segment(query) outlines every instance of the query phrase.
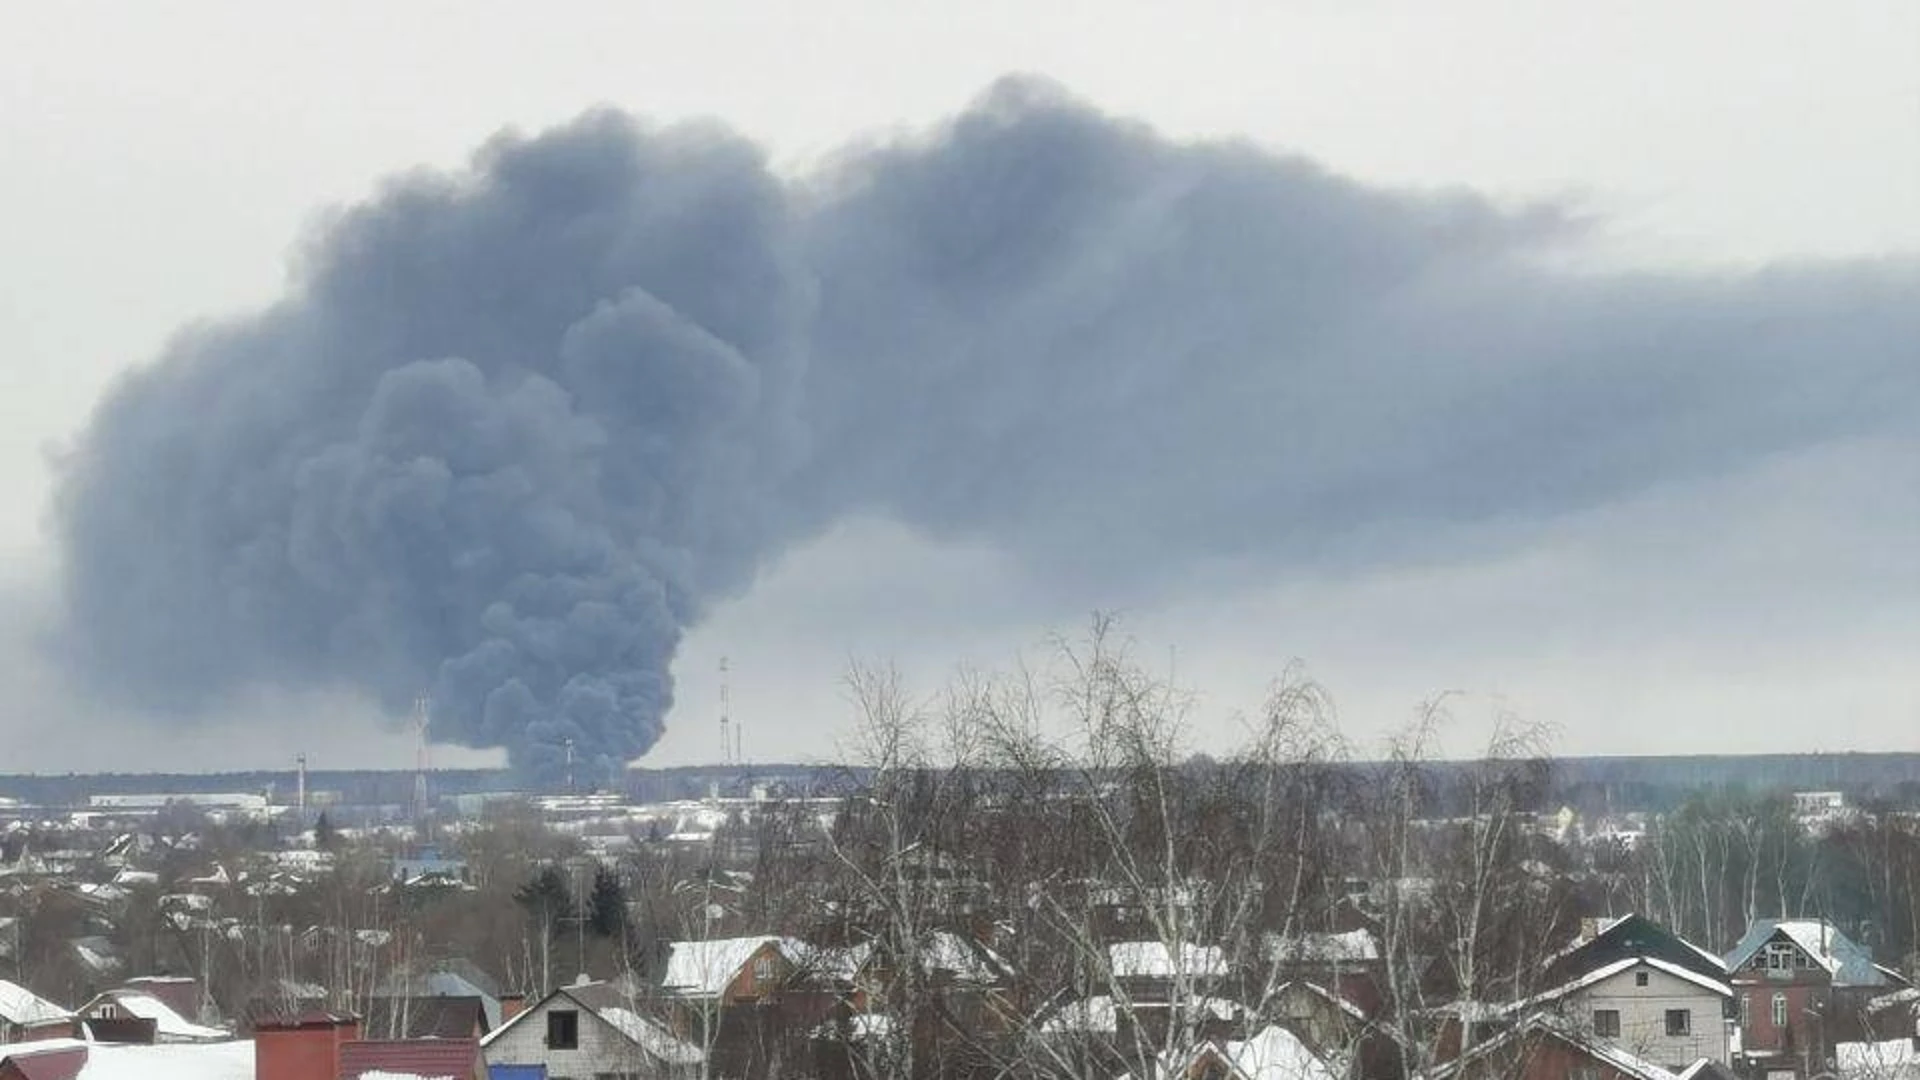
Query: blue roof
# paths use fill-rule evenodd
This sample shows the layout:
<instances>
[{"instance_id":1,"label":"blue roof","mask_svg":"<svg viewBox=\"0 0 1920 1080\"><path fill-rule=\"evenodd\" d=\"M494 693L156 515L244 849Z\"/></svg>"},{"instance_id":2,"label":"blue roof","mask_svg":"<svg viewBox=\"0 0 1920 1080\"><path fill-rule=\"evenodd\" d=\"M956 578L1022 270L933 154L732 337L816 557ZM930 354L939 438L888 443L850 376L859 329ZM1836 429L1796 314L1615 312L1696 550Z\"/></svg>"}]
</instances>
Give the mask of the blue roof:
<instances>
[{"instance_id":1,"label":"blue roof","mask_svg":"<svg viewBox=\"0 0 1920 1080\"><path fill-rule=\"evenodd\" d=\"M1834 985L1883 986L1890 982L1885 972L1875 964L1871 951L1847 937L1829 921L1812 919L1758 919L1725 958L1730 971L1747 964L1770 941L1778 937L1790 942L1828 971Z\"/></svg>"}]
</instances>

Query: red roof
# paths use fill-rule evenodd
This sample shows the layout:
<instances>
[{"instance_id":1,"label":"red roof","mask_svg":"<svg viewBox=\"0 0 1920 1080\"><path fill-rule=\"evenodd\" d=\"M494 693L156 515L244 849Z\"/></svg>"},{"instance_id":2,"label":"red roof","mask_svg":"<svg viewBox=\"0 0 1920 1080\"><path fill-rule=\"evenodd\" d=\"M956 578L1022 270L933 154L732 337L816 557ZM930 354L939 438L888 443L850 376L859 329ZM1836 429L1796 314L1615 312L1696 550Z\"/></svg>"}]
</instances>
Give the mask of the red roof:
<instances>
[{"instance_id":1,"label":"red roof","mask_svg":"<svg viewBox=\"0 0 1920 1080\"><path fill-rule=\"evenodd\" d=\"M477 1039L431 1039L346 1041L341 1050L339 1080L358 1080L364 1073L379 1071L434 1078L449 1077L465 1080L476 1073L480 1054Z\"/></svg>"},{"instance_id":2,"label":"red roof","mask_svg":"<svg viewBox=\"0 0 1920 1080\"><path fill-rule=\"evenodd\" d=\"M51 1046L36 1048L33 1043L18 1044L7 1047L0 1054L0 1076L16 1076L26 1080L74 1080L88 1061L88 1051L84 1045L72 1045L64 1040Z\"/></svg>"}]
</instances>

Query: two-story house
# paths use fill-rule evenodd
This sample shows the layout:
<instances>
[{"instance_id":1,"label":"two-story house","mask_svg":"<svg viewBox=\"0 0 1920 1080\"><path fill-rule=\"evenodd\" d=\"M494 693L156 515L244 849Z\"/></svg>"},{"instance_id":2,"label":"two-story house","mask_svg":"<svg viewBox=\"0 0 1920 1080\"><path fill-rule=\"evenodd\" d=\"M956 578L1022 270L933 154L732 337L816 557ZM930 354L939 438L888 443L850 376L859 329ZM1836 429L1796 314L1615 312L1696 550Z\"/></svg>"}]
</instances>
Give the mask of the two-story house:
<instances>
[{"instance_id":1,"label":"two-story house","mask_svg":"<svg viewBox=\"0 0 1920 1080\"><path fill-rule=\"evenodd\" d=\"M1702 1059L1725 1066L1730 1060L1729 1034L1726 1019L1734 994L1721 959L1639 915L1597 922L1577 940L1547 961L1545 974L1550 989L1513 1007L1516 1018L1547 1011L1558 1015L1560 1028L1621 1049L1634 1058L1679 1071Z\"/></svg>"},{"instance_id":2,"label":"two-story house","mask_svg":"<svg viewBox=\"0 0 1920 1080\"><path fill-rule=\"evenodd\" d=\"M1822 919L1759 919L1726 957L1736 995L1744 1073L1770 1078L1815 1075L1832 1068L1834 1043L1853 1038L1868 1027L1867 1017L1873 999L1906 985L1906 979L1874 962L1871 952Z\"/></svg>"}]
</instances>

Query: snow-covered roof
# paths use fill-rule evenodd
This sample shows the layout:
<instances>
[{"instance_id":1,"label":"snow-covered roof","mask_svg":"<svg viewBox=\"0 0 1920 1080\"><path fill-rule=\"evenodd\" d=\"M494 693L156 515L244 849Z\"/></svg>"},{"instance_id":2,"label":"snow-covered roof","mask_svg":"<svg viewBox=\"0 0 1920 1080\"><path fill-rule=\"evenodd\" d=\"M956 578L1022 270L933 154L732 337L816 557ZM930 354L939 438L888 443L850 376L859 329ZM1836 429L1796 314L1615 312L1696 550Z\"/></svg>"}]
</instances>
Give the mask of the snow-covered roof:
<instances>
[{"instance_id":1,"label":"snow-covered roof","mask_svg":"<svg viewBox=\"0 0 1920 1080\"><path fill-rule=\"evenodd\" d=\"M1830 922L1814 919L1759 919L1724 960L1729 971L1743 966L1777 935L1783 936L1825 970L1836 985L1883 986L1890 982L1886 972L1875 964L1870 951L1849 938Z\"/></svg>"},{"instance_id":2,"label":"snow-covered roof","mask_svg":"<svg viewBox=\"0 0 1920 1080\"><path fill-rule=\"evenodd\" d=\"M144 991L120 988L102 995L82 1011L92 1015L101 1002L110 1002L134 1018L155 1021L155 1037L160 1040L202 1042L226 1040L232 1036L226 1031L190 1021L155 995Z\"/></svg>"},{"instance_id":3,"label":"snow-covered roof","mask_svg":"<svg viewBox=\"0 0 1920 1080\"><path fill-rule=\"evenodd\" d=\"M1270 1025L1245 1041L1230 1041L1225 1044L1225 1056L1237 1072L1248 1080L1343 1080L1344 1070L1337 1071L1316 1055L1293 1033L1277 1025Z\"/></svg>"},{"instance_id":4,"label":"snow-covered roof","mask_svg":"<svg viewBox=\"0 0 1920 1080\"><path fill-rule=\"evenodd\" d=\"M928 934L922 945L921 962L927 970L951 972L956 981L964 983L992 983L1011 969L1001 957L983 944L966 940L949 931L939 930Z\"/></svg>"},{"instance_id":5,"label":"snow-covered roof","mask_svg":"<svg viewBox=\"0 0 1920 1080\"><path fill-rule=\"evenodd\" d=\"M1360 963L1379 960L1381 956L1378 942L1368 930L1362 928L1340 933L1310 932L1291 938L1274 937L1271 941L1270 952L1273 959L1280 962L1331 964Z\"/></svg>"},{"instance_id":6,"label":"snow-covered roof","mask_svg":"<svg viewBox=\"0 0 1920 1080\"><path fill-rule=\"evenodd\" d=\"M1172 978L1182 974L1192 977L1218 977L1226 974L1226 965L1223 951L1217 946L1205 946L1182 942L1177 952L1162 941L1115 942L1107 947L1114 978Z\"/></svg>"},{"instance_id":7,"label":"snow-covered roof","mask_svg":"<svg viewBox=\"0 0 1920 1080\"><path fill-rule=\"evenodd\" d=\"M1523 1012L1543 1003L1559 999L1597 984L1643 964L1720 996L1731 998L1734 990L1727 983L1708 978L1682 966L1652 956L1630 956L1596 968L1571 981L1514 1004L1508 1011Z\"/></svg>"},{"instance_id":8,"label":"snow-covered roof","mask_svg":"<svg viewBox=\"0 0 1920 1080\"><path fill-rule=\"evenodd\" d=\"M71 1017L71 1012L11 981L0 980L0 1019L16 1025L25 1026L56 1022Z\"/></svg>"},{"instance_id":9,"label":"snow-covered roof","mask_svg":"<svg viewBox=\"0 0 1920 1080\"><path fill-rule=\"evenodd\" d=\"M77 1080L253 1080L255 1065L253 1045L250 1041L228 1041L219 1043L142 1045L97 1043L89 1045L88 1061Z\"/></svg>"},{"instance_id":10,"label":"snow-covered roof","mask_svg":"<svg viewBox=\"0 0 1920 1080\"><path fill-rule=\"evenodd\" d=\"M1173 1007L1163 1003L1129 1006L1109 995L1092 995L1085 998L1070 1001L1056 1009L1040 1022L1039 1029L1044 1034L1115 1034L1118 1030L1118 1017L1124 1008L1168 1009ZM1204 1010L1218 1020L1232 1022L1246 1011L1241 1004L1230 999L1201 995L1186 999L1184 1007L1191 1010Z\"/></svg>"},{"instance_id":11,"label":"snow-covered roof","mask_svg":"<svg viewBox=\"0 0 1920 1080\"><path fill-rule=\"evenodd\" d=\"M689 997L712 997L722 993L749 959L767 945L772 944L791 959L785 939L774 936L759 936L674 942L662 982L662 988Z\"/></svg>"},{"instance_id":12,"label":"snow-covered roof","mask_svg":"<svg viewBox=\"0 0 1920 1080\"><path fill-rule=\"evenodd\" d=\"M596 1013L655 1059L670 1065L698 1065L704 1058L704 1053L699 1047L677 1037L661 1025L624 1006L610 1006L594 1009Z\"/></svg>"},{"instance_id":13,"label":"snow-covered roof","mask_svg":"<svg viewBox=\"0 0 1920 1080\"><path fill-rule=\"evenodd\" d=\"M1040 1029L1043 1034L1111 1034L1117 1032L1119 1009L1114 999L1108 995L1095 995L1068 1003L1041 1022Z\"/></svg>"},{"instance_id":14,"label":"snow-covered roof","mask_svg":"<svg viewBox=\"0 0 1920 1080\"><path fill-rule=\"evenodd\" d=\"M1902 989L1873 997L1866 1003L1866 1011L1870 1014L1875 1015L1904 1006L1911 1009L1920 1004L1920 987L1907 987Z\"/></svg>"}]
</instances>

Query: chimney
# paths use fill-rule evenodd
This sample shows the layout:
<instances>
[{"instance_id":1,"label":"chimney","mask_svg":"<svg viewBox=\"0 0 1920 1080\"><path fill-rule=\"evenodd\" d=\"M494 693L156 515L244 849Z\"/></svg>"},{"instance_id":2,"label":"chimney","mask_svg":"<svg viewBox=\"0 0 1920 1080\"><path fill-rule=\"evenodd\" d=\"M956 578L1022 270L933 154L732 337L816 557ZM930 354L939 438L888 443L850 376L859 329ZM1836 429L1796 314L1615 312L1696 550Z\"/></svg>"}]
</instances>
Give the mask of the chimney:
<instances>
[{"instance_id":1,"label":"chimney","mask_svg":"<svg viewBox=\"0 0 1920 1080\"><path fill-rule=\"evenodd\" d=\"M519 993L504 993L499 997L500 1009L500 1024L505 1025L526 1009L526 1000L524 995Z\"/></svg>"},{"instance_id":2,"label":"chimney","mask_svg":"<svg viewBox=\"0 0 1920 1080\"><path fill-rule=\"evenodd\" d=\"M255 1080L336 1080L339 1072L342 1045L360 1038L359 1018L349 1014L310 1011L296 1015L262 1019L254 1025Z\"/></svg>"}]
</instances>

